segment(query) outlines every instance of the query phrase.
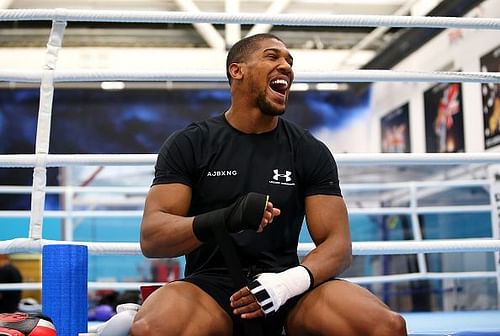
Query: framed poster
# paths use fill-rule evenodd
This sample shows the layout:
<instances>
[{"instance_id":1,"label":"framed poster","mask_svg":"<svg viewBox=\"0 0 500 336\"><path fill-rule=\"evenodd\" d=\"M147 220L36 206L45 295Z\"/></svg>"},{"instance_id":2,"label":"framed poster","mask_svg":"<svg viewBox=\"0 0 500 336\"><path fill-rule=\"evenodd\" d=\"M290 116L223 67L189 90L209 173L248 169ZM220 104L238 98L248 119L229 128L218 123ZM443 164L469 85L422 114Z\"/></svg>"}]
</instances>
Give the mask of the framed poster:
<instances>
[{"instance_id":1,"label":"framed poster","mask_svg":"<svg viewBox=\"0 0 500 336\"><path fill-rule=\"evenodd\" d=\"M441 83L432 87L424 92L425 124L426 148L426 152L430 153L435 152L439 153L454 152L465 152L465 147L462 96L462 91L461 84L457 83Z\"/></svg>"},{"instance_id":2,"label":"framed poster","mask_svg":"<svg viewBox=\"0 0 500 336\"><path fill-rule=\"evenodd\" d=\"M389 113L382 117L381 122L381 152L386 153L410 153L411 151L409 115L409 104L407 103L403 105L389 112Z\"/></svg>"},{"instance_id":3,"label":"framed poster","mask_svg":"<svg viewBox=\"0 0 500 336\"><path fill-rule=\"evenodd\" d=\"M482 83L481 87L483 114L484 136L485 149L491 148L500 144L500 84L496 83ZM500 72L500 46L480 58L481 72Z\"/></svg>"}]
</instances>

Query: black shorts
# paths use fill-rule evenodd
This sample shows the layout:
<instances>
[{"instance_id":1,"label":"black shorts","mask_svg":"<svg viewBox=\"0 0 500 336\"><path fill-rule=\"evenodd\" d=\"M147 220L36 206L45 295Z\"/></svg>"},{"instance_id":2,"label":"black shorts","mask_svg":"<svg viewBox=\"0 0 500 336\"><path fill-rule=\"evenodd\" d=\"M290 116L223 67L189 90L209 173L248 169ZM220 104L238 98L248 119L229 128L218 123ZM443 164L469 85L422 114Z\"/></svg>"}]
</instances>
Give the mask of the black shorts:
<instances>
[{"instance_id":1,"label":"black shorts","mask_svg":"<svg viewBox=\"0 0 500 336\"><path fill-rule=\"evenodd\" d=\"M179 281L184 281L189 282L199 287L217 301L220 306L226 311L233 321L233 336L245 336L244 325L245 321L236 315L232 314L229 297L235 293L235 291L232 285L232 281L229 275L209 273L197 273L189 276ZM261 318L253 319L262 325L265 336L278 336L283 335L284 325L289 312L297 303L301 296L297 296L288 300L277 312Z\"/></svg>"}]
</instances>

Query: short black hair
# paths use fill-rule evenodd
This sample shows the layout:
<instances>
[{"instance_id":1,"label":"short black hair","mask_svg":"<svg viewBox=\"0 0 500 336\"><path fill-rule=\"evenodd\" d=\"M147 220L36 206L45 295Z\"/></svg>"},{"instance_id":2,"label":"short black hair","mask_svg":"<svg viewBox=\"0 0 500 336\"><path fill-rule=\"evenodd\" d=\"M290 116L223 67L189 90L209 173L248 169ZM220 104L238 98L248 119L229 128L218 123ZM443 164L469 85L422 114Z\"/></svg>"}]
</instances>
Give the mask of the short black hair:
<instances>
[{"instance_id":1,"label":"short black hair","mask_svg":"<svg viewBox=\"0 0 500 336\"><path fill-rule=\"evenodd\" d=\"M284 42L274 34L266 33L262 33L243 38L234 44L230 49L227 55L226 62L226 75L228 79L230 84L232 80L229 70L229 66L233 63L243 62L249 54L256 49L257 43L263 40L272 39L278 40L284 44Z\"/></svg>"}]
</instances>

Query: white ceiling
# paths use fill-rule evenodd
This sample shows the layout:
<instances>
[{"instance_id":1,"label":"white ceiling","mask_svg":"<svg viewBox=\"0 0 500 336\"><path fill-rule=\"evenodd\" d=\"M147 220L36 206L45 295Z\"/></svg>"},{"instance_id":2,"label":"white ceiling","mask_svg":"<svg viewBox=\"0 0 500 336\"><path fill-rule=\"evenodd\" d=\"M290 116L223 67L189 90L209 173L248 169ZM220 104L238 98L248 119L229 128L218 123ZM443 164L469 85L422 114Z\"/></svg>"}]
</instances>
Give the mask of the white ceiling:
<instances>
[{"instance_id":1,"label":"white ceiling","mask_svg":"<svg viewBox=\"0 0 500 336\"><path fill-rule=\"evenodd\" d=\"M217 49L224 48L245 35L260 32L270 31L282 37L290 48L308 51L327 50L332 59L336 59L336 68L354 69L362 66L398 35L399 29L376 28L294 27L259 25L221 25L199 24L195 26L183 24L102 24L70 23L65 34L64 47L115 47L138 48L150 47L163 48L208 48ZM423 15L437 5L442 0L108 0L104 1L76 0L0 0L0 8L8 9L50 8L125 10L229 12L262 13L323 14ZM0 22L0 46L13 48L42 47L46 45L48 22Z\"/></svg>"},{"instance_id":2,"label":"white ceiling","mask_svg":"<svg viewBox=\"0 0 500 336\"><path fill-rule=\"evenodd\" d=\"M272 5L285 7L283 11L288 13L359 14L390 14L407 2L406 0L289 0L285 1L267 0L147 0L109 0L105 1L91 0L2 0L0 4L5 8L69 8L143 10L151 10L174 11L178 10L183 6L197 6L201 11L224 12L228 8L239 8L241 12L262 12L268 9ZM427 2L434 2L431 0L427 0Z\"/></svg>"}]
</instances>

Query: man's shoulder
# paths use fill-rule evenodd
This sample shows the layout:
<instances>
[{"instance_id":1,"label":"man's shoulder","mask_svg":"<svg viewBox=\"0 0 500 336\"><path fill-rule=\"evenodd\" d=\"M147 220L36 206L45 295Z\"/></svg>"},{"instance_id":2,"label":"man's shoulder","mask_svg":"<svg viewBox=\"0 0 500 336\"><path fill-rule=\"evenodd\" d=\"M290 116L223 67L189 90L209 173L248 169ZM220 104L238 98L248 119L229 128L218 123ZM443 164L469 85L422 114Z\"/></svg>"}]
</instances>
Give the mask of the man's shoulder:
<instances>
[{"instance_id":1,"label":"man's shoulder","mask_svg":"<svg viewBox=\"0 0 500 336\"><path fill-rule=\"evenodd\" d=\"M280 125L283 127L289 128L297 132L304 132L307 130L293 121L282 117L280 117Z\"/></svg>"},{"instance_id":2,"label":"man's shoulder","mask_svg":"<svg viewBox=\"0 0 500 336\"><path fill-rule=\"evenodd\" d=\"M221 116L216 116L204 120L198 121L194 121L184 128L176 131L172 134L176 136L182 135L190 138L194 137L205 136L209 133L215 130L224 128L224 123Z\"/></svg>"},{"instance_id":3,"label":"man's shoulder","mask_svg":"<svg viewBox=\"0 0 500 336\"><path fill-rule=\"evenodd\" d=\"M227 123L226 123L223 115L221 114L201 121L195 122L191 125L194 125L204 131L216 130L227 129Z\"/></svg>"},{"instance_id":4,"label":"man's shoulder","mask_svg":"<svg viewBox=\"0 0 500 336\"><path fill-rule=\"evenodd\" d=\"M315 138L308 129L305 129L305 128L290 120L284 118L280 118L280 127L281 127L285 130L287 134L289 134L298 140L301 139L306 139L310 138L315 139Z\"/></svg>"},{"instance_id":5,"label":"man's shoulder","mask_svg":"<svg viewBox=\"0 0 500 336\"><path fill-rule=\"evenodd\" d=\"M296 123L292 121L281 118L281 124L283 129L285 129L285 134L287 134L288 139L293 143L295 147L300 148L305 152L311 152L308 154L312 154L318 150L323 151L323 149L329 150L328 147L323 140L319 138L315 135L308 129L304 128Z\"/></svg>"}]
</instances>

